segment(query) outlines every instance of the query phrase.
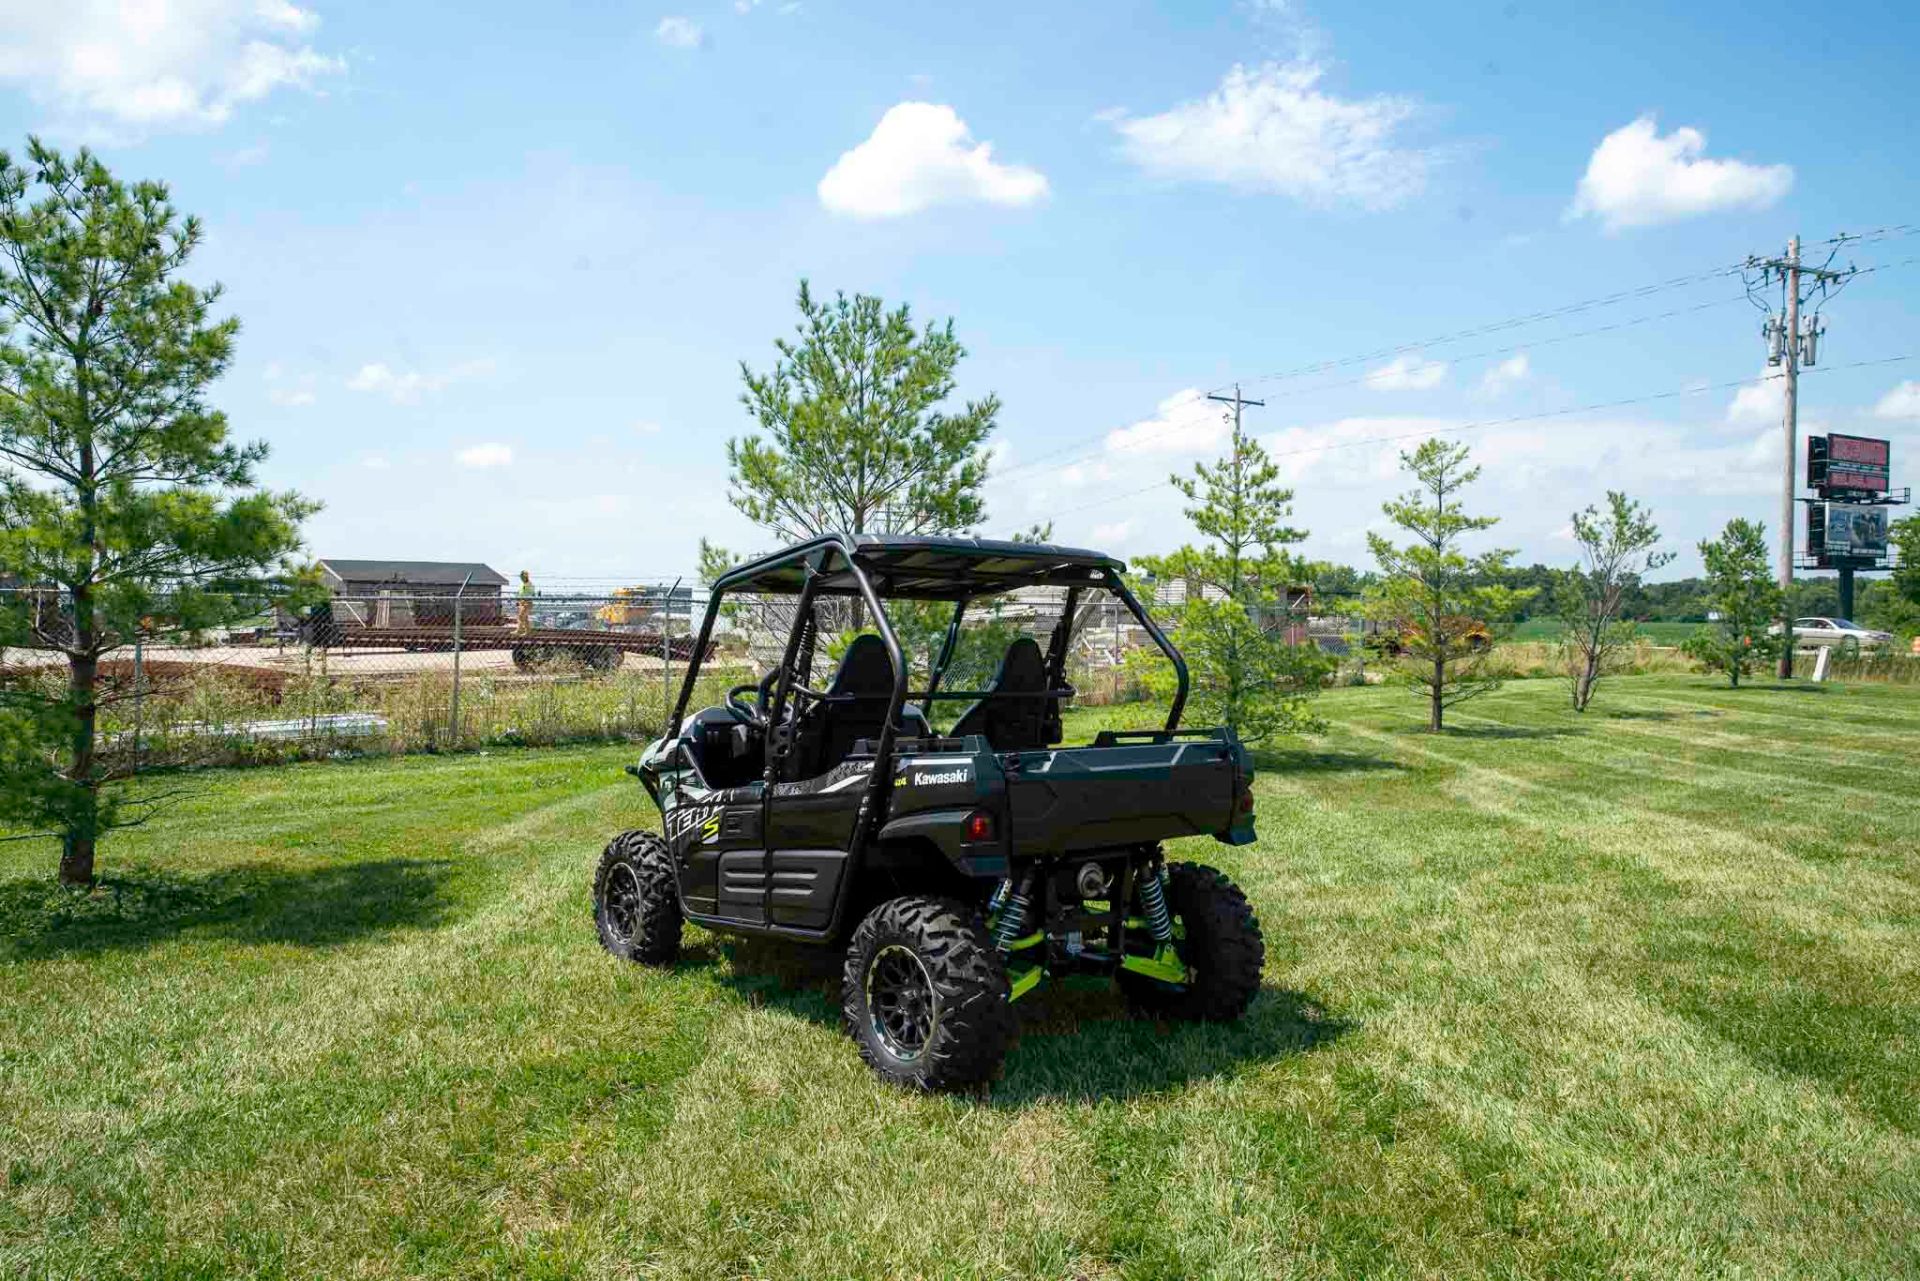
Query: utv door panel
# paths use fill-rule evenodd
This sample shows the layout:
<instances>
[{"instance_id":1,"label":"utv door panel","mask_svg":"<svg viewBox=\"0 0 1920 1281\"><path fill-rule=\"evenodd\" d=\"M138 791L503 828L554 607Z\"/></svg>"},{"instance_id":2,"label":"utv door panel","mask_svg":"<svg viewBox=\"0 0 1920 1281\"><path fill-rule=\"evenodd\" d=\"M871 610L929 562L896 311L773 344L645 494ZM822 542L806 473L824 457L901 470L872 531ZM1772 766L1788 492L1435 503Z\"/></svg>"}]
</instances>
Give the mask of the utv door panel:
<instances>
[{"instance_id":1,"label":"utv door panel","mask_svg":"<svg viewBox=\"0 0 1920 1281\"><path fill-rule=\"evenodd\" d=\"M768 881L765 852L758 850L729 850L722 853L719 862L719 897L718 912L720 916L751 923L764 923L766 919L765 901Z\"/></svg>"},{"instance_id":2,"label":"utv door panel","mask_svg":"<svg viewBox=\"0 0 1920 1281\"><path fill-rule=\"evenodd\" d=\"M770 920L775 924L822 928L828 925L848 857L842 850L779 850L771 855L772 868L768 890Z\"/></svg>"},{"instance_id":3,"label":"utv door panel","mask_svg":"<svg viewBox=\"0 0 1920 1281\"><path fill-rule=\"evenodd\" d=\"M716 909L716 895L719 864L722 852L715 846L693 846L679 859L678 870L682 897L688 910L698 913L713 913Z\"/></svg>"},{"instance_id":4,"label":"utv door panel","mask_svg":"<svg viewBox=\"0 0 1920 1281\"><path fill-rule=\"evenodd\" d=\"M845 848L850 841L860 805L867 791L864 775L859 782L834 792L794 795L777 793L772 800L767 844L774 849L800 849Z\"/></svg>"}]
</instances>

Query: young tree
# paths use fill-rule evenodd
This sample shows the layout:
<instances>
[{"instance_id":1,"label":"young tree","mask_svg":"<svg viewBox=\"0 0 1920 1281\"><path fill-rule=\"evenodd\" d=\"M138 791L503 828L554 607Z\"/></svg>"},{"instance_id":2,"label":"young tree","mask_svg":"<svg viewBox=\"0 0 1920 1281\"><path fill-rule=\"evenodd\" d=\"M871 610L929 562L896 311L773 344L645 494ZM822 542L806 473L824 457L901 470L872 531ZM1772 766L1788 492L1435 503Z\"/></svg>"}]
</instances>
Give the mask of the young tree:
<instances>
[{"instance_id":1,"label":"young tree","mask_svg":"<svg viewBox=\"0 0 1920 1281\"><path fill-rule=\"evenodd\" d=\"M1184 546L1169 556L1142 558L1142 566L1157 577L1186 582L1187 594L1177 622L1179 644L1191 671L1190 705L1197 720L1229 726L1246 742L1319 728L1308 703L1333 665L1314 644L1289 644L1286 613L1287 587L1301 568L1283 549L1306 536L1287 524L1293 496L1263 448L1235 424L1228 453L1214 462L1195 465L1193 477L1173 476L1170 480L1190 502L1184 513L1207 542ZM1164 663L1155 662L1141 669L1156 692L1169 693L1172 679Z\"/></svg>"},{"instance_id":2,"label":"young tree","mask_svg":"<svg viewBox=\"0 0 1920 1281\"><path fill-rule=\"evenodd\" d=\"M1480 469L1468 466L1468 447L1432 438L1400 459L1418 483L1415 489L1383 505L1384 514L1413 537L1404 548L1378 534L1368 533L1368 544L1379 566L1380 582L1368 592L1367 611L1391 636L1400 670L1427 697L1431 732L1442 731L1445 708L1497 687L1498 681L1484 671L1493 636L1532 593L1502 585L1513 552L1495 549L1470 558L1459 548L1464 536L1491 528L1498 518L1469 516L1460 507L1459 492L1476 479Z\"/></svg>"},{"instance_id":3,"label":"young tree","mask_svg":"<svg viewBox=\"0 0 1920 1281\"><path fill-rule=\"evenodd\" d=\"M101 686L100 659L120 647L204 629L259 611L269 586L297 575L298 523L315 508L295 495L262 491L254 475L267 447L230 442L225 416L207 405L206 390L228 367L237 321L211 317L220 290L195 288L179 276L203 236L198 220L178 215L161 183L122 184L87 150L65 157L35 139L22 164L0 152L0 573L27 585L0 621L11 642L64 654L67 678L57 691L15 683L0 706L0 814L62 835L61 882L90 882L100 835L147 812L119 794L120 765L99 751L98 713L119 695Z\"/></svg>"},{"instance_id":4,"label":"young tree","mask_svg":"<svg viewBox=\"0 0 1920 1281\"><path fill-rule=\"evenodd\" d=\"M1690 636L1683 649L1711 670L1724 671L1735 688L1749 671L1764 667L1777 657L1780 645L1791 640L1771 633L1770 626L1782 613L1782 593L1769 571L1764 524L1738 518L1731 520L1717 539L1703 541L1698 545L1706 568L1709 606L1719 617Z\"/></svg>"},{"instance_id":5,"label":"young tree","mask_svg":"<svg viewBox=\"0 0 1920 1281\"><path fill-rule=\"evenodd\" d=\"M1905 639L1920 634L1920 515L1894 523L1890 531L1890 542L1898 562L1890 578L1879 586L1873 598L1878 604L1874 612L1877 620L1875 624L1897 633Z\"/></svg>"},{"instance_id":6,"label":"young tree","mask_svg":"<svg viewBox=\"0 0 1920 1281\"><path fill-rule=\"evenodd\" d=\"M950 413L939 408L954 391L954 371L965 352L948 323L916 330L905 305L888 312L879 297L837 295L832 303L817 302L803 280L798 295L797 340L776 340L779 356L770 372L759 375L742 363L743 402L765 433L729 440L730 500L739 511L784 542L835 530L851 533L952 533L976 526L985 514L980 493L989 469L985 443L994 429L1000 402L990 395Z\"/></svg>"},{"instance_id":7,"label":"young tree","mask_svg":"<svg viewBox=\"0 0 1920 1281\"><path fill-rule=\"evenodd\" d=\"M1645 508L1619 491L1608 491L1605 513L1591 506L1572 515L1572 530L1581 550L1581 564L1559 576L1552 598L1561 629L1561 642L1567 656L1574 710L1586 711L1597 684L1620 652L1632 646L1636 630L1632 622L1621 618L1623 600L1644 575L1670 562L1673 554L1656 551L1660 533Z\"/></svg>"}]
</instances>

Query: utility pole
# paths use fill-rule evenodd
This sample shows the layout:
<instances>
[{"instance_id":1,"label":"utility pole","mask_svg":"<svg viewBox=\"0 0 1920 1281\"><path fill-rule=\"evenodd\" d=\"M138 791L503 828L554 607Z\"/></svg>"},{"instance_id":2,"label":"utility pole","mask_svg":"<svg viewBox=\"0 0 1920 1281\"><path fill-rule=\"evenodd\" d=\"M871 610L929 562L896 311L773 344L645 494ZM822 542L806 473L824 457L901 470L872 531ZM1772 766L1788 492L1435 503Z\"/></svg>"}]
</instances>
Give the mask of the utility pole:
<instances>
[{"instance_id":1,"label":"utility pole","mask_svg":"<svg viewBox=\"0 0 1920 1281\"><path fill-rule=\"evenodd\" d=\"M1796 234L1789 243L1787 255L1786 304L1786 326L1783 429L1784 434L1779 585L1782 595L1782 645L1778 663L1778 678L1787 680L1793 676L1795 641L1792 627L1797 450L1797 383L1799 363L1798 347L1801 273L1800 240Z\"/></svg>"},{"instance_id":2,"label":"utility pole","mask_svg":"<svg viewBox=\"0 0 1920 1281\"><path fill-rule=\"evenodd\" d=\"M1748 270L1759 269L1761 287L1777 279L1782 284L1784 321L1775 319L1770 311L1762 331L1769 344L1768 365L1781 365L1784 383L1783 432L1784 441L1778 581L1782 596L1781 634L1783 643L1777 669L1778 678L1787 679L1793 675L1794 652L1792 591L1794 583L1797 459L1797 386L1800 364L1816 364L1818 335L1821 331L1817 309L1804 328L1802 324L1803 284L1820 291L1823 300L1852 275L1855 269L1831 270L1832 253L1821 267L1805 267L1801 260L1801 241L1797 235L1790 240L1784 258L1748 259ZM1754 281L1748 279L1749 296L1755 294ZM1835 254L1847 238L1835 241Z\"/></svg>"},{"instance_id":3,"label":"utility pole","mask_svg":"<svg viewBox=\"0 0 1920 1281\"><path fill-rule=\"evenodd\" d=\"M1240 435L1243 408L1247 406L1264 407L1264 401L1244 399L1241 394L1240 383L1235 383L1232 397L1210 393L1206 396L1209 400L1234 405L1234 428L1236 436Z\"/></svg>"}]
</instances>

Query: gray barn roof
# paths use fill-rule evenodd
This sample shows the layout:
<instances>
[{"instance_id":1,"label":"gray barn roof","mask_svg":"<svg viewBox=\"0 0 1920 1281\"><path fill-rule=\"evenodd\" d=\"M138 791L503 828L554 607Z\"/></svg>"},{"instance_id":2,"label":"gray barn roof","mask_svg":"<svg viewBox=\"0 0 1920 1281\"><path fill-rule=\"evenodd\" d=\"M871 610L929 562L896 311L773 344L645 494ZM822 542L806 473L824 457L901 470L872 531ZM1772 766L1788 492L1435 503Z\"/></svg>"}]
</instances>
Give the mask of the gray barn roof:
<instances>
[{"instance_id":1,"label":"gray barn roof","mask_svg":"<svg viewBox=\"0 0 1920 1281\"><path fill-rule=\"evenodd\" d=\"M472 586L504 586L510 580L483 563L387 560L337 559L324 558L318 562L328 576L341 582L388 583L428 586L458 586L465 580Z\"/></svg>"}]
</instances>

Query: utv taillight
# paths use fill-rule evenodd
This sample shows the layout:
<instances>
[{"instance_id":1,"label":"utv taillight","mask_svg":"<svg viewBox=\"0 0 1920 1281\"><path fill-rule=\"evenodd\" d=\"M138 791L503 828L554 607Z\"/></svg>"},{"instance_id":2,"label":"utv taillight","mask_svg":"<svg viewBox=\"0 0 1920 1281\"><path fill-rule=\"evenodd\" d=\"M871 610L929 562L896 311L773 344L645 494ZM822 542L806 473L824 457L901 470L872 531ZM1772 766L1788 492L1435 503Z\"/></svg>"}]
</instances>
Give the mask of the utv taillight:
<instances>
[{"instance_id":1,"label":"utv taillight","mask_svg":"<svg viewBox=\"0 0 1920 1281\"><path fill-rule=\"evenodd\" d=\"M1237 812L1249 815L1254 812L1254 798L1250 787L1242 789L1237 801Z\"/></svg>"},{"instance_id":2,"label":"utv taillight","mask_svg":"<svg viewBox=\"0 0 1920 1281\"><path fill-rule=\"evenodd\" d=\"M969 842L983 842L991 839L993 835L992 818L986 811L975 811L965 820L964 831L965 840Z\"/></svg>"}]
</instances>

